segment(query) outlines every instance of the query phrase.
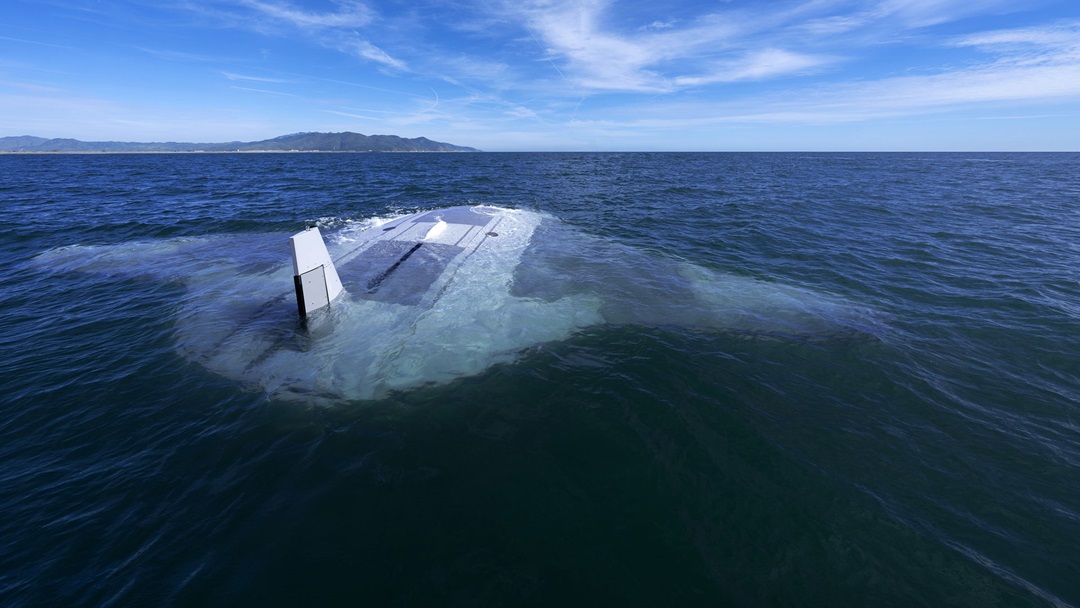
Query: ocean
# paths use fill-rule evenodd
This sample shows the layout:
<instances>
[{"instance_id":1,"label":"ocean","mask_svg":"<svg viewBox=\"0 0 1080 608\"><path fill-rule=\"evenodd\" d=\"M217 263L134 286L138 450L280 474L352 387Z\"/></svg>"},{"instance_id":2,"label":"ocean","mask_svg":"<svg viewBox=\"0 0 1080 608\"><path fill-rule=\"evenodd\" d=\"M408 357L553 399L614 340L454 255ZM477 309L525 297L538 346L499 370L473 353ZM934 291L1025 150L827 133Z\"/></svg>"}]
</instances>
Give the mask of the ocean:
<instances>
[{"instance_id":1,"label":"ocean","mask_svg":"<svg viewBox=\"0 0 1080 608\"><path fill-rule=\"evenodd\" d=\"M0 409L0 606L462 605L557 606L1076 606L1080 596L1080 153L736 153L192 154L0 155ZM534 215L567 237L538 230L533 247L561 265L560 285L608 309L635 306L647 284L654 312L681 298L666 277L700 276L714 303L648 315L607 317L498 353L476 370L363 398L289 398L191 355L193 304L232 306L290 276L288 235L317 224L332 245L403 214L463 205L496 207ZM822 328L791 330L784 309L816 310L828 302ZM278 326L265 331L303 331L287 299ZM216 268L198 288L186 280L193 264ZM740 321L689 322L736 307ZM362 327L313 341L365 339ZM428 335L428 353L449 336Z\"/></svg>"}]
</instances>

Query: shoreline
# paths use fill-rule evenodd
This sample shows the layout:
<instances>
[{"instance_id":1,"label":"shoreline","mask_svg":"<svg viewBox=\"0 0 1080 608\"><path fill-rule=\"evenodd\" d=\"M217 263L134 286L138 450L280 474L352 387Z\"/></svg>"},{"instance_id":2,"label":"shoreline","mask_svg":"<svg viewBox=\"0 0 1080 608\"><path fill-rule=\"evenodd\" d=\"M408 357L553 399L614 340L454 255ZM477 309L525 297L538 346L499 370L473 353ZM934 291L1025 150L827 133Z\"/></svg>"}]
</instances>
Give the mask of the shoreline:
<instances>
[{"instance_id":1,"label":"shoreline","mask_svg":"<svg viewBox=\"0 0 1080 608\"><path fill-rule=\"evenodd\" d=\"M18 151L0 151L0 155L67 155L118 154L262 154L270 153L275 154L322 154L345 153L381 154L408 153L437 154L472 153L481 151L451 150L156 150L118 151L100 150L65 151L36 151L20 150Z\"/></svg>"}]
</instances>

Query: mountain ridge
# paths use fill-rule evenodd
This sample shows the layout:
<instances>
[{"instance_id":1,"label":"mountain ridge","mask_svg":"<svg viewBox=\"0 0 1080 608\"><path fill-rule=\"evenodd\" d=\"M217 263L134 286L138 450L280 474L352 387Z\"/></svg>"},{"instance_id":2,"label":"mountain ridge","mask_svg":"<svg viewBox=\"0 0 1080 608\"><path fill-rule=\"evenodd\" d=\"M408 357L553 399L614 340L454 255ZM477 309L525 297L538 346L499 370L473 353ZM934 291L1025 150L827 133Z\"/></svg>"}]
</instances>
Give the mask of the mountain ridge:
<instances>
[{"instance_id":1,"label":"mountain ridge","mask_svg":"<svg viewBox=\"0 0 1080 608\"><path fill-rule=\"evenodd\" d=\"M394 135L366 135L347 131L338 133L304 132L288 134L269 139L249 142L236 141L219 143L84 141L68 138L43 138L29 135L0 137L0 152L18 153L81 152L225 152L230 151L335 152L477 152L475 148L434 141L425 137L405 138Z\"/></svg>"}]
</instances>

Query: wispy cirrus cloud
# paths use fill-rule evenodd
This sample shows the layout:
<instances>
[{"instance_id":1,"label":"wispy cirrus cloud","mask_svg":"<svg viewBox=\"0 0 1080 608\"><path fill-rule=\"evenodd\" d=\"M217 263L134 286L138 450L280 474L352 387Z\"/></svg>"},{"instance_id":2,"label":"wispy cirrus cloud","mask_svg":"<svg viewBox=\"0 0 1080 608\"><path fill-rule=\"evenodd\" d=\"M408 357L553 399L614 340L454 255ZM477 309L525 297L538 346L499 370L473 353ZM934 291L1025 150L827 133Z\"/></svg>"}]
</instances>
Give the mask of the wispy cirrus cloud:
<instances>
[{"instance_id":1,"label":"wispy cirrus cloud","mask_svg":"<svg viewBox=\"0 0 1080 608\"><path fill-rule=\"evenodd\" d=\"M251 9L261 16L300 28L320 29L325 28L357 28L367 26L372 22L374 14L367 6L359 2L344 0L334 2L338 10L323 12L303 10L287 3L268 0L239 0L237 4Z\"/></svg>"},{"instance_id":2,"label":"wispy cirrus cloud","mask_svg":"<svg viewBox=\"0 0 1080 608\"><path fill-rule=\"evenodd\" d=\"M688 27L676 28L674 21L652 21L630 32L621 32L606 25L606 13L611 3L604 0L589 0L582 2L535 2L509 8L509 12L519 19L544 48L547 59L563 64L561 72L576 85L588 89L651 92L664 92L672 90L674 86L665 67L671 62L707 55L727 46L726 42L736 31L731 24L716 20L703 19Z\"/></svg>"},{"instance_id":3,"label":"wispy cirrus cloud","mask_svg":"<svg viewBox=\"0 0 1080 608\"><path fill-rule=\"evenodd\" d=\"M38 93L44 93L49 94L58 93L62 93L65 91L58 87L29 82L5 80L0 80L0 89L13 89Z\"/></svg>"},{"instance_id":4,"label":"wispy cirrus cloud","mask_svg":"<svg viewBox=\"0 0 1080 608\"><path fill-rule=\"evenodd\" d=\"M860 11L869 19L877 20L882 19L898 20L906 27L925 27L955 21L976 14L985 14L1009 9L1015 3L1008 0L885 0L881 2L869 3L868 7Z\"/></svg>"},{"instance_id":5,"label":"wispy cirrus cloud","mask_svg":"<svg viewBox=\"0 0 1080 608\"><path fill-rule=\"evenodd\" d=\"M51 42L46 42L35 40L31 40L6 36L0 36L0 41L6 41L38 46L50 47L59 49L74 50L79 50L75 47L58 44Z\"/></svg>"},{"instance_id":6,"label":"wispy cirrus cloud","mask_svg":"<svg viewBox=\"0 0 1080 608\"><path fill-rule=\"evenodd\" d=\"M1080 63L1047 63L1043 65L1019 65L1005 62L930 75L887 78L871 82L837 85L825 93L803 98L799 112L789 116L805 122L830 123L861 121L887 117L906 116L953 110L980 105L1080 99ZM783 115L770 116L763 114L761 119L780 118L786 120Z\"/></svg>"},{"instance_id":7,"label":"wispy cirrus cloud","mask_svg":"<svg viewBox=\"0 0 1080 608\"><path fill-rule=\"evenodd\" d=\"M232 86L231 88L244 91L276 96L298 98L302 97L299 95L287 92L256 88L252 87Z\"/></svg>"},{"instance_id":8,"label":"wispy cirrus cloud","mask_svg":"<svg viewBox=\"0 0 1080 608\"><path fill-rule=\"evenodd\" d=\"M740 57L711 65L705 74L696 76L678 76L672 81L679 86L697 86L702 85L764 79L778 76L791 75L812 70L821 66L832 63L835 59L825 56L817 56L795 53L779 49L770 48L752 52Z\"/></svg>"},{"instance_id":9,"label":"wispy cirrus cloud","mask_svg":"<svg viewBox=\"0 0 1080 608\"><path fill-rule=\"evenodd\" d=\"M517 76L511 66L505 62L484 57L476 57L459 53L440 56L437 63L441 80L460 86L467 86L464 82L475 83L482 83L499 88L505 83L509 85Z\"/></svg>"},{"instance_id":10,"label":"wispy cirrus cloud","mask_svg":"<svg viewBox=\"0 0 1080 608\"><path fill-rule=\"evenodd\" d=\"M978 47L990 52L1012 49L1045 49L1051 52L1047 58L1058 58L1063 54L1076 53L1080 48L1080 21L1075 22L1066 22L1034 27L997 30L959 37L950 43L954 46Z\"/></svg>"},{"instance_id":11,"label":"wispy cirrus cloud","mask_svg":"<svg viewBox=\"0 0 1080 608\"><path fill-rule=\"evenodd\" d=\"M272 36L293 36L298 31L309 40L323 47L347 54L359 59L376 63L381 67L399 71L408 71L405 61L391 55L362 35L362 31L372 25L378 18L377 13L366 4L353 0L333 0L333 10L320 11L303 8L285 0L225 0L222 4L226 9L210 8L200 4L188 3L184 5L187 9L224 23L231 27L251 30Z\"/></svg>"},{"instance_id":12,"label":"wispy cirrus cloud","mask_svg":"<svg viewBox=\"0 0 1080 608\"><path fill-rule=\"evenodd\" d=\"M946 41L945 46L978 48L989 55L981 62L972 62L960 68L939 70L935 73L856 80L843 80L801 88L788 88L779 93L726 100L722 102L669 104L658 101L636 108L636 117L623 121L610 119L578 121L577 125L619 129L656 129L689 128L723 124L841 124L949 112L977 107L1013 107L1024 104L1080 101L1080 23L1066 23L1047 26L1002 30L969 35ZM1045 117L1041 113L1017 117Z\"/></svg>"},{"instance_id":13,"label":"wispy cirrus cloud","mask_svg":"<svg viewBox=\"0 0 1080 608\"><path fill-rule=\"evenodd\" d=\"M583 90L655 93L671 93L695 87L751 80L776 79L807 75L841 63L864 46L879 45L913 31L983 13L1008 11L1011 5L1003 0L972 2L968 0L793 0L769 5L768 9L713 7L677 17L656 10L641 13L642 21L634 25L619 3L609 0L537 0L522 2L515 1L502 4L505 18L521 23L543 49L543 59L552 62L563 78Z\"/></svg>"},{"instance_id":14,"label":"wispy cirrus cloud","mask_svg":"<svg viewBox=\"0 0 1080 608\"><path fill-rule=\"evenodd\" d=\"M806 20L794 23L794 28L816 36L831 36L868 29L878 32L883 28L895 31L923 28L959 20L979 13L1007 11L1012 3L1001 0L985 0L978 2L967 0L885 0L878 2L809 2L796 8L792 12L808 16Z\"/></svg>"},{"instance_id":15,"label":"wispy cirrus cloud","mask_svg":"<svg viewBox=\"0 0 1080 608\"><path fill-rule=\"evenodd\" d=\"M222 72L222 75L229 80L236 81L243 81L269 83L277 83L282 84L292 82L288 80L278 78L255 76L245 75L229 72Z\"/></svg>"},{"instance_id":16,"label":"wispy cirrus cloud","mask_svg":"<svg viewBox=\"0 0 1080 608\"><path fill-rule=\"evenodd\" d=\"M987 102L1080 99L1080 21L1042 26L999 30L963 36L949 42L947 46L972 47L991 55L989 61L964 68L925 76L887 79L863 87L864 92L884 98L894 96L915 107Z\"/></svg>"},{"instance_id":17,"label":"wispy cirrus cloud","mask_svg":"<svg viewBox=\"0 0 1080 608\"><path fill-rule=\"evenodd\" d=\"M407 71L408 67L405 62L393 57L367 40L363 39L356 35L346 36L331 44L341 51L362 59L374 62L382 66L400 71Z\"/></svg>"},{"instance_id":18,"label":"wispy cirrus cloud","mask_svg":"<svg viewBox=\"0 0 1080 608\"><path fill-rule=\"evenodd\" d=\"M164 61L187 63L218 63L229 60L224 57L213 55L171 50L163 49L155 49L139 46L134 49Z\"/></svg>"},{"instance_id":19,"label":"wispy cirrus cloud","mask_svg":"<svg viewBox=\"0 0 1080 608\"><path fill-rule=\"evenodd\" d=\"M704 85L794 75L835 62L837 57L830 54L789 49L790 42L777 33L779 27L807 10L800 6L783 10L755 12L736 10L720 13L701 13L685 19L651 17L635 27L617 26L611 16L614 3L607 0L557 1L540 1L507 7L508 14L521 22L544 49L546 59L555 63L565 79L584 90L667 93Z\"/></svg>"}]
</instances>

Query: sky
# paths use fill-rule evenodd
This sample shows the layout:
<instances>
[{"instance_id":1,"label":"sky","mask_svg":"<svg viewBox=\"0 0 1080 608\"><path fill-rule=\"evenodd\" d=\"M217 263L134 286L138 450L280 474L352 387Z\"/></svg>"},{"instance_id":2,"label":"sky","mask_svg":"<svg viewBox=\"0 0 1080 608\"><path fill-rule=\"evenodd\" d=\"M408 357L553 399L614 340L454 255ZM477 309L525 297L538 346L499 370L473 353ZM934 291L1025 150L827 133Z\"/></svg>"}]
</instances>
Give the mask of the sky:
<instances>
[{"instance_id":1,"label":"sky","mask_svg":"<svg viewBox=\"0 0 1080 608\"><path fill-rule=\"evenodd\" d=\"M1080 0L667 0L4 0L0 13L0 137L26 135L100 141L249 142L297 132L353 132L427 138L492 151L643 151L1080 150Z\"/></svg>"}]
</instances>

